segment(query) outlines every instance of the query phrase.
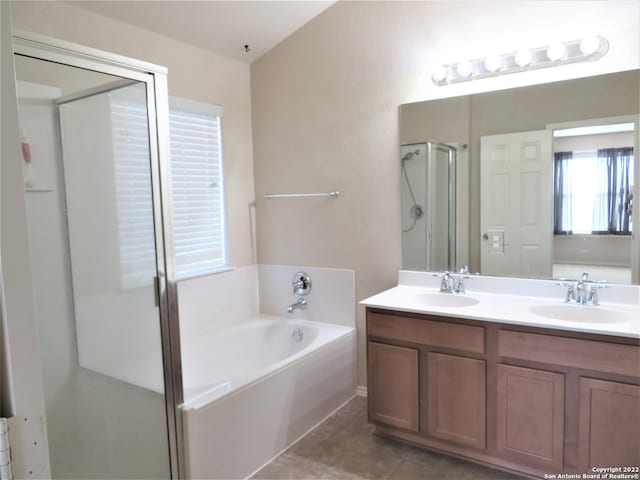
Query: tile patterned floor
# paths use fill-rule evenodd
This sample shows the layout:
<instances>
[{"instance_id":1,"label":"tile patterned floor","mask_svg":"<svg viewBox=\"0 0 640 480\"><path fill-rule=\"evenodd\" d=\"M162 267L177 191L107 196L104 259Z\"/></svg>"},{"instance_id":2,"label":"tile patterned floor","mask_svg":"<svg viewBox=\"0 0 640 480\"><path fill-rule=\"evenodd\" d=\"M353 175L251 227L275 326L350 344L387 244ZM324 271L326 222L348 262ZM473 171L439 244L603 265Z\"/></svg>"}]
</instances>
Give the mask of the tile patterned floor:
<instances>
[{"instance_id":1,"label":"tile patterned floor","mask_svg":"<svg viewBox=\"0 0 640 480\"><path fill-rule=\"evenodd\" d=\"M366 422L366 398L356 397L318 427L254 475L253 479L368 479L429 480L433 479L494 480L515 480L519 477L461 460L423 450L373 435L373 427Z\"/></svg>"}]
</instances>

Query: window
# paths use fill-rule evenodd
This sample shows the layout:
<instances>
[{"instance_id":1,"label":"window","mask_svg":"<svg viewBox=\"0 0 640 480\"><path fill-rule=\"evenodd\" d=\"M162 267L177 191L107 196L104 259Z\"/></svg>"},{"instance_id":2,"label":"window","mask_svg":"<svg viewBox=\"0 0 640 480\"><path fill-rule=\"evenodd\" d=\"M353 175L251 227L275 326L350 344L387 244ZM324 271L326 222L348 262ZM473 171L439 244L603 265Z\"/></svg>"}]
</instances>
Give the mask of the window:
<instances>
[{"instance_id":1,"label":"window","mask_svg":"<svg viewBox=\"0 0 640 480\"><path fill-rule=\"evenodd\" d=\"M215 272L228 266L227 252L221 133L222 107L172 97L170 103L170 143L173 207L173 221L176 267L177 279Z\"/></svg>"},{"instance_id":2,"label":"window","mask_svg":"<svg viewBox=\"0 0 640 480\"><path fill-rule=\"evenodd\" d=\"M556 152L554 160L554 234L616 234L629 235L632 231L632 218L634 171L634 158L632 146L622 148L610 148L577 152Z\"/></svg>"},{"instance_id":3,"label":"window","mask_svg":"<svg viewBox=\"0 0 640 480\"><path fill-rule=\"evenodd\" d=\"M117 241L120 266L120 281L122 289L131 289L150 285L156 273L155 245L149 152L149 137L145 88L144 83L116 89L108 93L108 105L111 123L114 170L114 183L118 238Z\"/></svg>"}]
</instances>

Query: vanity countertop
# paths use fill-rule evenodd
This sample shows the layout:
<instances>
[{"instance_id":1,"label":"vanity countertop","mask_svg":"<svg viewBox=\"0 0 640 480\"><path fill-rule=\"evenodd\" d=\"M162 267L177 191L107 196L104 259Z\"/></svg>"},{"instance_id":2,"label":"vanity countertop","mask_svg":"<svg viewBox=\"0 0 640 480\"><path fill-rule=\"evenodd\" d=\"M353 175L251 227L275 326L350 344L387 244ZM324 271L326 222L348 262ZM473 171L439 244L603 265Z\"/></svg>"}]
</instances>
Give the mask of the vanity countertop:
<instances>
[{"instance_id":1,"label":"vanity countertop","mask_svg":"<svg viewBox=\"0 0 640 480\"><path fill-rule=\"evenodd\" d=\"M598 306L565 304L560 295L554 297L544 296L531 296L480 291L468 291L464 295L440 293L438 288L427 286L399 285L359 302L364 306L381 309L461 318L484 321L586 333L635 338L640 338L640 304L630 303L617 303L601 301ZM459 306L447 306L433 305L442 298L438 296L454 297L464 297L478 302L471 305ZM552 316L559 310L561 316L568 314L574 320L568 320L534 313L535 310L549 312ZM601 321L596 310L607 320Z\"/></svg>"}]
</instances>

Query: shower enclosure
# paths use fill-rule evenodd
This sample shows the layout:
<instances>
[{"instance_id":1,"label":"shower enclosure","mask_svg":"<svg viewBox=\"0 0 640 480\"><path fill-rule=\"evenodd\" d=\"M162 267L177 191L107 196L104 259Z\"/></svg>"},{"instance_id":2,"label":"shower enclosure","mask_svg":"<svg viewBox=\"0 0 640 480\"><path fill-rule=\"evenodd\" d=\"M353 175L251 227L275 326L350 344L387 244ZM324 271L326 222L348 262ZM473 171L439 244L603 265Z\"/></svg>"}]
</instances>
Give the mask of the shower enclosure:
<instances>
[{"instance_id":1,"label":"shower enclosure","mask_svg":"<svg viewBox=\"0 0 640 480\"><path fill-rule=\"evenodd\" d=\"M402 234L403 268L410 270L427 270L434 271L455 270L457 262L456 247L456 177L457 149L446 144L429 141L425 143L401 145L402 208Z\"/></svg>"},{"instance_id":2,"label":"shower enclosure","mask_svg":"<svg viewBox=\"0 0 640 480\"><path fill-rule=\"evenodd\" d=\"M164 234L171 224L168 199L167 118L166 71L160 67L28 34L13 36L24 169L29 245L39 341L52 478L178 478L180 462L181 426L176 407L182 401L176 295L170 237Z\"/></svg>"}]
</instances>

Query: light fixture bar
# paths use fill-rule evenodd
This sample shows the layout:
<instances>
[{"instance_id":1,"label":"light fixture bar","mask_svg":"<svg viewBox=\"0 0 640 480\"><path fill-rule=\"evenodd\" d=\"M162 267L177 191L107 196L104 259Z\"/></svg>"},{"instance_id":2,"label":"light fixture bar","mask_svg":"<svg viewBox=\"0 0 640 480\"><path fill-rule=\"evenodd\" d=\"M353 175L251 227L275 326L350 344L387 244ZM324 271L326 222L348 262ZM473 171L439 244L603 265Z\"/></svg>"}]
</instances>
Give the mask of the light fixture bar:
<instances>
[{"instance_id":1,"label":"light fixture bar","mask_svg":"<svg viewBox=\"0 0 640 480\"><path fill-rule=\"evenodd\" d=\"M576 127L564 129L554 130L553 134L554 138L591 135L611 133L618 133L633 132L635 129L635 125L632 121L627 123L623 123L602 125L596 125L580 127Z\"/></svg>"},{"instance_id":2,"label":"light fixture bar","mask_svg":"<svg viewBox=\"0 0 640 480\"><path fill-rule=\"evenodd\" d=\"M437 67L432 76L433 83L440 86L485 78L574 63L597 60L606 54L609 48L609 43L606 38L599 36L594 36L576 40L516 51L508 53L447 64Z\"/></svg>"}]
</instances>

